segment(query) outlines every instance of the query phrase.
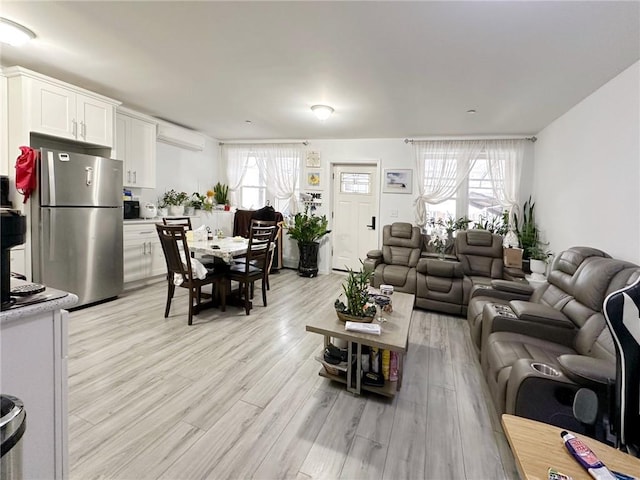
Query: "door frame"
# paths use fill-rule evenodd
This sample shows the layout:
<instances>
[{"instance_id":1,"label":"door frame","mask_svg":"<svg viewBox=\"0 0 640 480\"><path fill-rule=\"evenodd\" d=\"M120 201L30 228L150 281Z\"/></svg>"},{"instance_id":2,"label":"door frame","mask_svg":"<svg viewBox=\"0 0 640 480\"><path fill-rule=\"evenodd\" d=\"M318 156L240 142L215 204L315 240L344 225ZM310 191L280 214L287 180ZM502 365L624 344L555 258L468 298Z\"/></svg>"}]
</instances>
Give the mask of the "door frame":
<instances>
[{"instance_id":1,"label":"door frame","mask_svg":"<svg viewBox=\"0 0 640 480\"><path fill-rule=\"evenodd\" d=\"M355 166L370 165L375 167L378 183L377 187L378 191L378 196L377 204L373 207L376 214L377 223L376 230L377 245L379 246L381 237L380 213L380 209L382 193L381 189L382 187L382 160L379 158L362 158L358 159L354 159L334 160L329 162L329 170L331 175L330 182L329 198L330 204L330 228L333 228L333 223L336 192L334 190L334 170L336 166ZM340 270L333 269L333 255L334 247L333 236L331 236L330 244L329 267L329 272L340 273L344 273Z\"/></svg>"}]
</instances>

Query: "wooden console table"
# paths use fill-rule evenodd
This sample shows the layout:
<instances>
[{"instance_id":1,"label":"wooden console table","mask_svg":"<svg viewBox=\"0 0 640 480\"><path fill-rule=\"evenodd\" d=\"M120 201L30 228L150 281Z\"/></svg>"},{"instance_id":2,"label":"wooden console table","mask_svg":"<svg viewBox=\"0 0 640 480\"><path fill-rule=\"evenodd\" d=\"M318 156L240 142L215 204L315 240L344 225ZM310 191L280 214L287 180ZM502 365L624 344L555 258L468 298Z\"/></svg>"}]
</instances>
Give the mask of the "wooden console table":
<instances>
[{"instance_id":1,"label":"wooden console table","mask_svg":"<svg viewBox=\"0 0 640 480\"><path fill-rule=\"evenodd\" d=\"M521 478L525 480L548 480L548 467L552 467L564 474L571 476L575 480L592 480L592 478L569 453L563 443L559 433L565 429L505 413L502 417L502 424L516 461L517 467ZM625 474L640 477L640 459L634 457L588 437L584 435L576 434L597 456L610 470L615 470Z\"/></svg>"},{"instance_id":2,"label":"wooden console table","mask_svg":"<svg viewBox=\"0 0 640 480\"><path fill-rule=\"evenodd\" d=\"M329 302L325 308L315 314L313 319L306 326L306 331L317 333L324 335L324 345L327 345L332 337L345 340L348 344L348 358L352 360L352 355L356 354L356 372L361 372L361 346L366 345L396 352L398 356L398 381L386 381L384 386L377 387L362 384L360 374L356 375L352 380L352 368L347 368L347 377L330 374L323 369L319 372L320 375L342 383L346 383L349 391L356 394L360 394L361 390L371 391L385 396L394 397L396 390L401 388L403 356L407 352L409 331L415 298L414 295L395 291L391 297L394 312L383 314L387 321L381 324L382 330L381 335L376 335L347 331L345 329L345 323L338 319L332 304ZM356 351L352 353L352 343L356 343Z\"/></svg>"}]
</instances>

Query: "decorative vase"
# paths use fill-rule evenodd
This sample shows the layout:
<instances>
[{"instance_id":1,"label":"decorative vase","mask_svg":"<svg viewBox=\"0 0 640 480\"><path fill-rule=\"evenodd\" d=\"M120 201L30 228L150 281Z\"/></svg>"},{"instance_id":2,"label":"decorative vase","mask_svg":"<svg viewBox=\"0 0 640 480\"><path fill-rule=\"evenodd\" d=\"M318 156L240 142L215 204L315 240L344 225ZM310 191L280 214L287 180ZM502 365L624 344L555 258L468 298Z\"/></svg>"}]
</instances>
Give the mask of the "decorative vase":
<instances>
[{"instance_id":1,"label":"decorative vase","mask_svg":"<svg viewBox=\"0 0 640 480\"><path fill-rule=\"evenodd\" d=\"M226 204L224 206L224 211L230 211L230 205Z\"/></svg>"},{"instance_id":2,"label":"decorative vase","mask_svg":"<svg viewBox=\"0 0 640 480\"><path fill-rule=\"evenodd\" d=\"M195 208L192 206L185 206L184 209L184 215L189 216L193 216L195 212Z\"/></svg>"},{"instance_id":3,"label":"decorative vase","mask_svg":"<svg viewBox=\"0 0 640 480\"><path fill-rule=\"evenodd\" d=\"M158 207L157 215L160 217L166 217L169 215L167 207L160 207L159 209Z\"/></svg>"},{"instance_id":4,"label":"decorative vase","mask_svg":"<svg viewBox=\"0 0 640 480\"><path fill-rule=\"evenodd\" d=\"M180 216L184 215L184 205L172 205L170 206L169 207L169 214L172 216Z\"/></svg>"},{"instance_id":5,"label":"decorative vase","mask_svg":"<svg viewBox=\"0 0 640 480\"><path fill-rule=\"evenodd\" d=\"M319 242L298 242L299 254L299 258L298 271L300 276L307 277L312 277L317 276L318 270L318 259L317 259L319 248Z\"/></svg>"}]
</instances>

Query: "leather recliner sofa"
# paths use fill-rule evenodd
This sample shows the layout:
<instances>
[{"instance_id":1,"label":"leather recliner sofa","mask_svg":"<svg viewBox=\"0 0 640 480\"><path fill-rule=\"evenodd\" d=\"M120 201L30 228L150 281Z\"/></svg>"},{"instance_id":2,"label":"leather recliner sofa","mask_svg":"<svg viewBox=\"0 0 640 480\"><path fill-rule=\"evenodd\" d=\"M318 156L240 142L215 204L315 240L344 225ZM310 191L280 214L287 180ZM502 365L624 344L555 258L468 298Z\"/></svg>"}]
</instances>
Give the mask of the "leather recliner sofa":
<instances>
[{"instance_id":1,"label":"leather recliner sofa","mask_svg":"<svg viewBox=\"0 0 640 480\"><path fill-rule=\"evenodd\" d=\"M502 237L485 230L459 231L455 239L455 249L457 259L443 260L423 256L423 239L419 228L404 222L396 222L383 228L383 249L368 252L364 263L364 268L374 273L373 285L377 287L381 284L392 284L396 290L415 294L415 306L421 308L459 315L466 315L469 300L478 286L492 287L495 291L502 290L510 297L527 299L533 290L527 283L508 281L504 279L514 279L517 274L516 269L508 270L504 268L503 258Z\"/></svg>"},{"instance_id":2,"label":"leather recliner sofa","mask_svg":"<svg viewBox=\"0 0 640 480\"><path fill-rule=\"evenodd\" d=\"M377 288L382 284L388 284L393 286L396 291L416 294L416 267L421 255L423 240L419 227L413 226L409 223L403 222L396 222L383 227L383 241L381 250L373 250L367 253L367 257L363 263L363 268L374 273L372 285Z\"/></svg>"},{"instance_id":3,"label":"leather recliner sofa","mask_svg":"<svg viewBox=\"0 0 640 480\"><path fill-rule=\"evenodd\" d=\"M582 387L588 387L605 396L607 386L615 377L615 349L602 312L603 301L608 294L632 283L640 277L640 267L631 263L614 259L602 251L586 247L573 247L561 253L554 261L549 274L547 285L536 290L528 301L492 297L492 289L487 289L470 300L468 316L474 338L480 345L481 364L496 410L500 413L510 413L581 431L582 426L573 419L572 404L575 392Z\"/></svg>"}]
</instances>

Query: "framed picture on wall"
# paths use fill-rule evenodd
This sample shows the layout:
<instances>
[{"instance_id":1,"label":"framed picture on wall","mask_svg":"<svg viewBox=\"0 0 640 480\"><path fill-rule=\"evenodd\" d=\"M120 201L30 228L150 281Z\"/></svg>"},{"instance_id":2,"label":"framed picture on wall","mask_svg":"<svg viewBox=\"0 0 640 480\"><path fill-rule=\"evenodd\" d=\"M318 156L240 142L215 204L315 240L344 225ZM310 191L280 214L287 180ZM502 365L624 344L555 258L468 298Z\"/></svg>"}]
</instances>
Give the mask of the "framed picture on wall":
<instances>
[{"instance_id":1,"label":"framed picture on wall","mask_svg":"<svg viewBox=\"0 0 640 480\"><path fill-rule=\"evenodd\" d=\"M321 173L318 169L318 171L307 171L306 176L306 182L307 188L317 188L315 189L321 188Z\"/></svg>"},{"instance_id":2,"label":"framed picture on wall","mask_svg":"<svg viewBox=\"0 0 640 480\"><path fill-rule=\"evenodd\" d=\"M316 151L310 151L306 152L306 167L317 168L321 167L320 158L320 153Z\"/></svg>"},{"instance_id":3,"label":"framed picture on wall","mask_svg":"<svg viewBox=\"0 0 640 480\"><path fill-rule=\"evenodd\" d=\"M383 193L393 193L412 194L412 169L385 169L383 179Z\"/></svg>"}]
</instances>

